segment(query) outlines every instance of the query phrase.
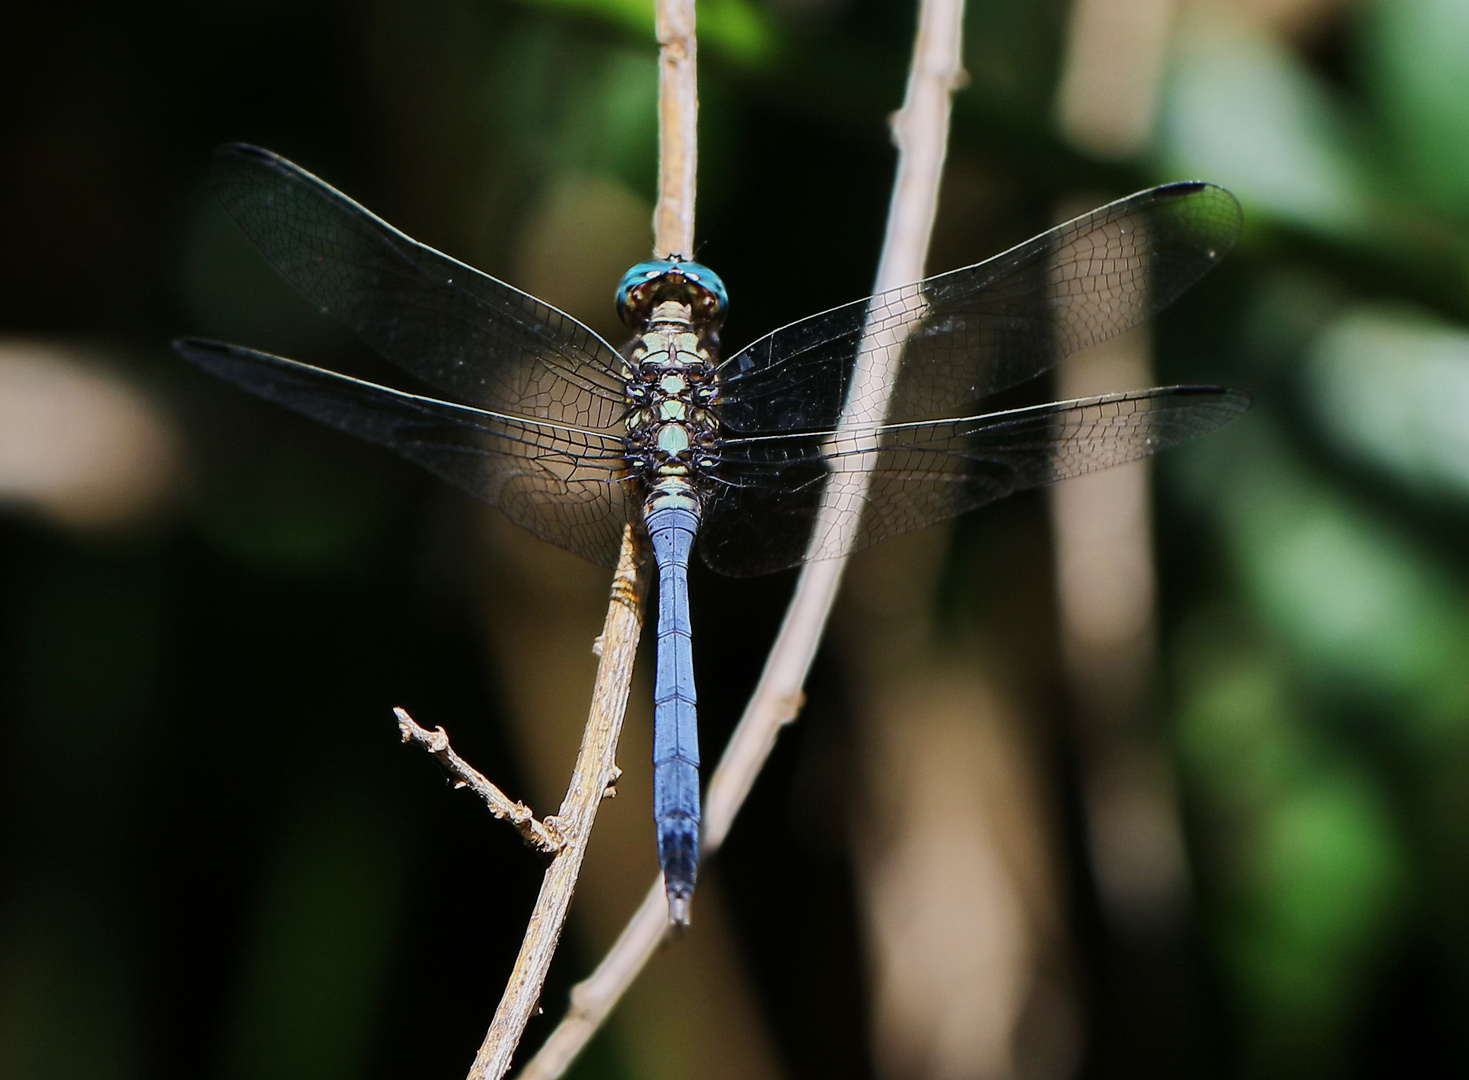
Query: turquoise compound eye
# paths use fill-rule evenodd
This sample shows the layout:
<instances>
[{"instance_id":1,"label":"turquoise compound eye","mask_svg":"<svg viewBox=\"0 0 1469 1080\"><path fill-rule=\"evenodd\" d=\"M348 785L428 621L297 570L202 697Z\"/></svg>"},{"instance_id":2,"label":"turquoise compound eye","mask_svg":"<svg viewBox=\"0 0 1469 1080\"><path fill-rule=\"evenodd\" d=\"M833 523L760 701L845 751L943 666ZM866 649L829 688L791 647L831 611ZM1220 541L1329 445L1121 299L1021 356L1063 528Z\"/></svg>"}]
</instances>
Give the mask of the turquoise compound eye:
<instances>
[{"instance_id":1,"label":"turquoise compound eye","mask_svg":"<svg viewBox=\"0 0 1469 1080\"><path fill-rule=\"evenodd\" d=\"M701 264L677 259L647 261L636 265L623 276L616 293L615 302L620 319L631 328L639 329L646 324L656 304L670 299L691 306L695 321L716 329L723 322L728 302L725 286L717 274Z\"/></svg>"}]
</instances>

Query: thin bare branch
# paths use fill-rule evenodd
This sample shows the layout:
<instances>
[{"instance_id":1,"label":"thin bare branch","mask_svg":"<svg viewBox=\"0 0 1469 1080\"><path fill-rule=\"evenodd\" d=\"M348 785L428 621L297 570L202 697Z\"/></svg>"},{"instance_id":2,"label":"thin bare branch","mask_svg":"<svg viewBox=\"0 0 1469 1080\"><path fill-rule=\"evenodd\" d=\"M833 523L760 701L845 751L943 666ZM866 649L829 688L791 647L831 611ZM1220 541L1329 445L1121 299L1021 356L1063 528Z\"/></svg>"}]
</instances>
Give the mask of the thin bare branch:
<instances>
[{"instance_id":1,"label":"thin bare branch","mask_svg":"<svg viewBox=\"0 0 1469 1080\"><path fill-rule=\"evenodd\" d=\"M658 200L655 212L654 257L693 255L694 222L697 164L697 50L694 0L658 0L656 7L656 32L660 47L659 115L660 157Z\"/></svg>"},{"instance_id":2,"label":"thin bare branch","mask_svg":"<svg viewBox=\"0 0 1469 1080\"><path fill-rule=\"evenodd\" d=\"M951 95L965 79L960 58L963 0L921 0L917 37L904 106L892 119L899 160L876 287L878 291L920 279L935 216L948 135ZM845 558L807 563L754 694L709 784L704 807L703 851L707 856L719 848L784 725L794 720L803 702L803 686L840 582ZM574 989L572 1010L521 1074L521 1080L549 1080L559 1077L601 1024L669 931L661 882L656 882L620 938L592 975ZM843 428L882 418L896 369L879 361L893 339L877 342L868 338L859 353L859 367L849 401L877 400L882 403L871 411L851 410L842 417ZM855 522L844 519L832 489L840 483L845 494L866 488L866 472L835 475L822 509L836 528L855 529ZM825 536L828 521L821 521L812 535ZM870 387L882 388L876 399L865 390Z\"/></svg>"},{"instance_id":3,"label":"thin bare branch","mask_svg":"<svg viewBox=\"0 0 1469 1080\"><path fill-rule=\"evenodd\" d=\"M633 526L627 526L612 586L610 603L600 639L600 654L591 708L570 785L556 817L546 822L564 840L547 870L508 984L484 1041L468 1075L469 1080L497 1080L505 1075L527 1024L538 1005L544 981L559 940L587 847L595 816L617 772L615 754L623 720L642 623L642 598L638 572L639 554Z\"/></svg>"},{"instance_id":4,"label":"thin bare branch","mask_svg":"<svg viewBox=\"0 0 1469 1080\"><path fill-rule=\"evenodd\" d=\"M468 1079L497 1080L505 1074L530 1016L537 1006L547 970L556 949L598 807L616 773L614 757L629 690L642 621L642 598L638 588L638 552L634 526L627 526L603 634L598 640L599 666L592 708L569 792L553 825L566 840L548 869L509 983ZM660 157L658 206L655 212L655 256L692 253L696 170L697 99L694 0L657 0L657 31L660 44ZM659 887L656 916L666 926L667 904Z\"/></svg>"},{"instance_id":5,"label":"thin bare branch","mask_svg":"<svg viewBox=\"0 0 1469 1080\"><path fill-rule=\"evenodd\" d=\"M562 1075L593 1036L670 931L666 895L661 879L654 882L637 911L594 973L573 988L569 1010L534 1057L521 1071L517 1080L552 1080Z\"/></svg>"},{"instance_id":6,"label":"thin bare branch","mask_svg":"<svg viewBox=\"0 0 1469 1080\"><path fill-rule=\"evenodd\" d=\"M554 853L564 845L564 839L553 823L541 823L524 803L512 800L496 786L466 762L454 751L444 728L440 726L431 731L418 725L405 709L394 707L394 712L398 720L402 741L417 743L436 759L454 781L456 787L467 787L481 798L495 817L511 822L530 846L547 853Z\"/></svg>"}]
</instances>

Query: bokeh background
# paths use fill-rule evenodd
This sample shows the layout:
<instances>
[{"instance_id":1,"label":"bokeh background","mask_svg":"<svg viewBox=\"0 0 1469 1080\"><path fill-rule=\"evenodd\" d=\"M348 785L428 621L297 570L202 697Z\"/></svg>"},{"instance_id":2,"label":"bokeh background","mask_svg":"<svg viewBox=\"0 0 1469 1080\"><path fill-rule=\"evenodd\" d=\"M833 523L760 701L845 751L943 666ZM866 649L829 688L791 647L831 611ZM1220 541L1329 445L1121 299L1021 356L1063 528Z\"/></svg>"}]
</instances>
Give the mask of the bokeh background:
<instances>
[{"instance_id":1,"label":"bokeh background","mask_svg":"<svg viewBox=\"0 0 1469 1080\"><path fill-rule=\"evenodd\" d=\"M574 1071L581 1078L1444 1077L1469 1075L1469 8L1463 0L971 0L932 272L973 262L1085 208L1159 180L1205 177L1236 192L1248 222L1238 250L1149 332L1066 366L1036 397L1186 381L1229 382L1256 395L1244 421L1143 469L1020 497L857 561L806 700L699 894L692 934L661 954ZM204 333L384 380L398 377L276 278L214 202L204 175L211 146L240 138L286 153L415 236L569 310L612 337L611 287L650 244L656 68L647 0L237 0L9 5L0 26L0 1078L456 1078L466 1069L498 997L540 877L539 859L397 736L391 705L446 727L471 762L544 813L559 802L588 696L608 575L531 540L404 462L213 382L169 353L171 337ZM733 297L727 345L867 292L895 162L884 121L901 100L916 11L893 0L710 0L701 6L700 259L721 271ZM629 713L620 797L605 806L565 943L526 1046L541 1041L656 872L648 807L648 684L640 682ZM713 761L753 685L795 575L735 584L698 569L692 587L706 758Z\"/></svg>"}]
</instances>

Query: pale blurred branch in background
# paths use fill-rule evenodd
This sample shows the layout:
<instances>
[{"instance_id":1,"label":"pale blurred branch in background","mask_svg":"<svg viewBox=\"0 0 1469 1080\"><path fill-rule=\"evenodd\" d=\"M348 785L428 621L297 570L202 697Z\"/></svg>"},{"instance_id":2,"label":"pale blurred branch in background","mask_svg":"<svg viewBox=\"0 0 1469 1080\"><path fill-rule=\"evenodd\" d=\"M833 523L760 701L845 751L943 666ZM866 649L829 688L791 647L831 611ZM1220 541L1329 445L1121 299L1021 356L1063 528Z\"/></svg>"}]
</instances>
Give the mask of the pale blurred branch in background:
<instances>
[{"instance_id":1,"label":"pale blurred branch in background","mask_svg":"<svg viewBox=\"0 0 1469 1080\"><path fill-rule=\"evenodd\" d=\"M853 696L860 770L852 800L853 847L872 990L872 1040L877 1075L885 1080L915 1077L1056 1080L1072 1072L1080 1045L1055 822L1039 761L1037 712L998 670L1005 662L1005 635L943 625L941 580L953 530L940 527L897 539L854 559L837 635Z\"/></svg>"},{"instance_id":2,"label":"pale blurred branch in background","mask_svg":"<svg viewBox=\"0 0 1469 1080\"><path fill-rule=\"evenodd\" d=\"M1106 0L1074 0L1070 14L1063 64L1056 97L1057 125L1063 137L1081 150L1106 159L1129 159L1142 150L1151 136L1176 0L1132 0L1121 4Z\"/></svg>"},{"instance_id":3,"label":"pale blurred branch in background","mask_svg":"<svg viewBox=\"0 0 1469 1080\"><path fill-rule=\"evenodd\" d=\"M1141 461L1054 486L1050 491L1062 655L1074 696L1083 808L1092 869L1105 914L1114 932L1139 941L1173 934L1191 907L1183 830L1174 775L1159 729L1155 574L1147 461ZM1134 159L1147 145L1153 130L1174 15L1173 0L1121 5L1078 0L1073 8L1056 106L1058 127L1066 138L1082 150L1107 159ZM1148 331L1141 329L1062 362L1058 369L1058 396L1066 399L1154 384ZM1096 203L1097 197L1083 194L1058 209L1061 221Z\"/></svg>"},{"instance_id":4,"label":"pale blurred branch in background","mask_svg":"<svg viewBox=\"0 0 1469 1080\"><path fill-rule=\"evenodd\" d=\"M0 341L0 503L24 506L64 526L105 529L141 519L163 506L175 494L180 478L180 438L168 416L131 382L109 371L105 359L73 346L39 340L15 339Z\"/></svg>"},{"instance_id":5,"label":"pale blurred branch in background","mask_svg":"<svg viewBox=\"0 0 1469 1080\"><path fill-rule=\"evenodd\" d=\"M940 630L940 576L953 529L944 526L890 542L854 560L838 634L853 692L860 771L853 799L853 830L861 914L872 984L872 1034L875 1069L885 1078L1064 1078L1075 1066L1079 1045L1057 846L1032 742L1035 725L1018 696L985 669L977 654L987 643ZM919 280L926 271L920 256L897 280Z\"/></svg>"}]
</instances>

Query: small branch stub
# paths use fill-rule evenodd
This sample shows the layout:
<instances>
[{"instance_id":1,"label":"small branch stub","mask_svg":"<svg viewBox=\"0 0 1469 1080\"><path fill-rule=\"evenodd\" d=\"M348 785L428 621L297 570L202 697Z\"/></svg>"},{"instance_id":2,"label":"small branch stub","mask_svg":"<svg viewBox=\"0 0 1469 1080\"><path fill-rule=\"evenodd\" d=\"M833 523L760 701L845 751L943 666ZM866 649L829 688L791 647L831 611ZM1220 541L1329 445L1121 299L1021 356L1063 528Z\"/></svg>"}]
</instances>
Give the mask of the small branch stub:
<instances>
[{"instance_id":1,"label":"small branch stub","mask_svg":"<svg viewBox=\"0 0 1469 1080\"><path fill-rule=\"evenodd\" d=\"M467 1080L500 1080L507 1071L530 1017L538 1011L544 980L557 947L597 811L616 771L615 753L625 711L642 623L642 597L638 567L640 562L637 539L632 527L627 525L611 589L590 713L566 796L554 819L544 824L563 840L547 869L506 989Z\"/></svg>"},{"instance_id":2,"label":"small branch stub","mask_svg":"<svg viewBox=\"0 0 1469 1080\"><path fill-rule=\"evenodd\" d=\"M495 817L508 821L515 826L529 845L543 852L554 853L564 846L565 840L551 818L541 823L524 803L512 800L465 761L452 749L445 729L441 726L431 731L417 724L405 709L395 707L394 712L397 718L402 741L417 743L439 762L456 786L469 788L479 795Z\"/></svg>"}]
</instances>

